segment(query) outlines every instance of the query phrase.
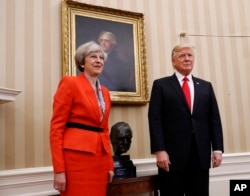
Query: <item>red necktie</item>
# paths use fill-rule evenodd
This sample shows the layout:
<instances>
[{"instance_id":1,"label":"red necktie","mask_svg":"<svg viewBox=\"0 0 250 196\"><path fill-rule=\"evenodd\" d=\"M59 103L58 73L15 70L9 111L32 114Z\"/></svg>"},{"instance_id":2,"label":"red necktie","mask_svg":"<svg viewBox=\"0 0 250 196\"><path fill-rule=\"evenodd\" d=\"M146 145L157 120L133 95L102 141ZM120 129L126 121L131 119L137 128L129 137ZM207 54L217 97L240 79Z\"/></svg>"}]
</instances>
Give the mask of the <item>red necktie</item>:
<instances>
[{"instance_id":1,"label":"red necktie","mask_svg":"<svg viewBox=\"0 0 250 196\"><path fill-rule=\"evenodd\" d=\"M190 89L188 85L188 78L186 77L184 77L183 81L184 81L182 85L182 89L184 93L186 100L190 110L191 112L191 100Z\"/></svg>"}]
</instances>

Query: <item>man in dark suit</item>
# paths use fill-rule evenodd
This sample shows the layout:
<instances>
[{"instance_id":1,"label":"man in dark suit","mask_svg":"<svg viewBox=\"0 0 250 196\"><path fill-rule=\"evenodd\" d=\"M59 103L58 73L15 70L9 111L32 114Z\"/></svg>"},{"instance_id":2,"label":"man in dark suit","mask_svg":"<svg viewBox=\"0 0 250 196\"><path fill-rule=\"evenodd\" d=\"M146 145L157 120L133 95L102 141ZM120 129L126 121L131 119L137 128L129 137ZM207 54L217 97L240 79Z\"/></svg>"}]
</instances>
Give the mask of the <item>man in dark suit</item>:
<instances>
[{"instance_id":1,"label":"man in dark suit","mask_svg":"<svg viewBox=\"0 0 250 196\"><path fill-rule=\"evenodd\" d=\"M175 70L174 75L155 80L153 84L149 106L148 114L151 146L151 153L156 155L161 196L209 196L209 170L212 156L212 167L216 167L221 166L223 149L223 137L221 121L218 106L211 82L209 82L195 77L191 75L194 62L194 48L186 44L174 46L172 53L172 64ZM184 76L187 78L190 99L188 104L182 89Z\"/></svg>"}]
</instances>

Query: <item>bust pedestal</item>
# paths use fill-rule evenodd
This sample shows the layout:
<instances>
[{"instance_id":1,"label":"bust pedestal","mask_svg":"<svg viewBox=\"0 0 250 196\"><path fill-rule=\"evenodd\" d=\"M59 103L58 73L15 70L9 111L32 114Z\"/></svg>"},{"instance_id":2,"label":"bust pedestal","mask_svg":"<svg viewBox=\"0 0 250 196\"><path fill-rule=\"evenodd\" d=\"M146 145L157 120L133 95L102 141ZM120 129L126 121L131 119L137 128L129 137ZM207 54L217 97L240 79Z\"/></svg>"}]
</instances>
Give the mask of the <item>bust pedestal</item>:
<instances>
[{"instance_id":1,"label":"bust pedestal","mask_svg":"<svg viewBox=\"0 0 250 196\"><path fill-rule=\"evenodd\" d=\"M113 155L114 165L114 179L129 178L136 177L136 168L133 164L132 160L130 160L130 156L128 155L115 155L114 157Z\"/></svg>"}]
</instances>

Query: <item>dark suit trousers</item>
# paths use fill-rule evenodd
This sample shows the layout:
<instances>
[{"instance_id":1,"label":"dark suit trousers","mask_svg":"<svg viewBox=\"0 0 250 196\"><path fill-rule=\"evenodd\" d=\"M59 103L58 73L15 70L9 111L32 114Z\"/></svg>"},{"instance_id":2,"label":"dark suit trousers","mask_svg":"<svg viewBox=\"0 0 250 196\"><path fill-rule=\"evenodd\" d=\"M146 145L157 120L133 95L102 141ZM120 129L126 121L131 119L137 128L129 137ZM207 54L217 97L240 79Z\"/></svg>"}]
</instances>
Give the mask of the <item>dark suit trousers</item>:
<instances>
[{"instance_id":1,"label":"dark suit trousers","mask_svg":"<svg viewBox=\"0 0 250 196\"><path fill-rule=\"evenodd\" d=\"M187 168L182 170L171 170L171 166L169 172L159 169L159 175L160 195L163 196L208 196L209 194L209 169L202 169L200 166L197 151L196 143L194 138L193 136L192 146L189 163ZM171 158L170 156L170 160L171 162Z\"/></svg>"}]
</instances>

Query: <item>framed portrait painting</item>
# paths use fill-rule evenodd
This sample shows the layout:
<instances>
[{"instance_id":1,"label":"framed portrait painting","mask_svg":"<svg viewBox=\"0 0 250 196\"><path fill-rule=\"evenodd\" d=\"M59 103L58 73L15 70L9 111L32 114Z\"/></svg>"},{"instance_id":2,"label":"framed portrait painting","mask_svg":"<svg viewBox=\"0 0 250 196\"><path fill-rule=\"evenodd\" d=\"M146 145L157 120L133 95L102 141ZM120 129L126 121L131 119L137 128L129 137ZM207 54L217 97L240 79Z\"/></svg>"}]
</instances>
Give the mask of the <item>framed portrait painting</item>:
<instances>
[{"instance_id":1,"label":"framed portrait painting","mask_svg":"<svg viewBox=\"0 0 250 196\"><path fill-rule=\"evenodd\" d=\"M99 77L100 83L108 88L111 96L111 100L113 104L146 104L148 101L148 84L147 77L146 54L145 38L144 31L144 17L142 13L138 13L110 8L92 5L68 0L64 0L62 3L62 48L63 76L67 75L74 76L80 74L75 65L74 56L76 49L82 44L90 41L94 41L99 44L107 55L107 59L104 63L104 68L102 73Z\"/></svg>"}]
</instances>

